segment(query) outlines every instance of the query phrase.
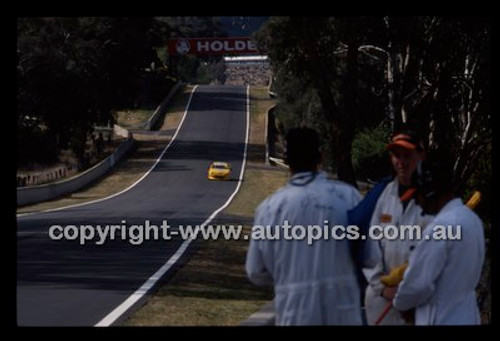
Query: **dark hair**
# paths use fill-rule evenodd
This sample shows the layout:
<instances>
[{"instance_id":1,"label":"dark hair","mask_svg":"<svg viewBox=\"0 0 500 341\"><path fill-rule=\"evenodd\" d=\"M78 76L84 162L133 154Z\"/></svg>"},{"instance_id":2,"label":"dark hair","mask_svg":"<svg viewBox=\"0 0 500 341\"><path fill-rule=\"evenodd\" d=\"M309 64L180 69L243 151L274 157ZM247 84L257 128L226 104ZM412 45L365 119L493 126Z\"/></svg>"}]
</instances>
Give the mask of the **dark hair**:
<instances>
[{"instance_id":1,"label":"dark hair","mask_svg":"<svg viewBox=\"0 0 500 341\"><path fill-rule=\"evenodd\" d=\"M456 193L456 183L454 173L454 164L452 159L448 155L441 153L434 153L428 155L426 159L419 164L415 173L416 175L416 181L418 190L422 195L428 199L447 193Z\"/></svg>"},{"instance_id":2,"label":"dark hair","mask_svg":"<svg viewBox=\"0 0 500 341\"><path fill-rule=\"evenodd\" d=\"M321 155L319 149L320 146L318 133L313 129L303 127L305 128L294 128L290 129L286 137L286 161L290 168L297 172L311 170L315 168L319 162Z\"/></svg>"}]
</instances>

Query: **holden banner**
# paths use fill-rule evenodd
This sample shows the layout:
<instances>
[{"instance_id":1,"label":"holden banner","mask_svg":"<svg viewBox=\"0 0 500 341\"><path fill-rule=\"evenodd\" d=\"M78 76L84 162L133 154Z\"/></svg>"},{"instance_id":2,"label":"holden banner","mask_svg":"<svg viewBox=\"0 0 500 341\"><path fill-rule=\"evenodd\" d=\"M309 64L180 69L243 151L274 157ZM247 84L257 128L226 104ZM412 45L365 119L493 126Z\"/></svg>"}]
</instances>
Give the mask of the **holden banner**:
<instances>
[{"instance_id":1,"label":"holden banner","mask_svg":"<svg viewBox=\"0 0 500 341\"><path fill-rule=\"evenodd\" d=\"M184 55L188 54L199 55L219 55L242 54L257 54L259 52L255 43L250 37L238 37L236 38L187 38L169 39L168 44L168 51L169 55Z\"/></svg>"}]
</instances>

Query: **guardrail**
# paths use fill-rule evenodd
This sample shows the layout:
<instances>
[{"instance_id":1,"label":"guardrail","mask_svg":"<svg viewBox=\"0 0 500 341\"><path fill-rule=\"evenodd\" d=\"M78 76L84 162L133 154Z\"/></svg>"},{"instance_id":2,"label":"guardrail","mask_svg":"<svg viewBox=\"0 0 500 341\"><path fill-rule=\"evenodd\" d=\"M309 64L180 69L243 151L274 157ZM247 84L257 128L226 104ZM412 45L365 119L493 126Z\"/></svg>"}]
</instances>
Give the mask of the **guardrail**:
<instances>
[{"instance_id":1,"label":"guardrail","mask_svg":"<svg viewBox=\"0 0 500 341\"><path fill-rule=\"evenodd\" d=\"M75 191L91 183L111 169L134 144L134 140L131 135L127 140L120 145L115 152L91 168L79 174L67 179L48 184L26 187L17 187L17 206L35 203L55 198Z\"/></svg>"}]
</instances>

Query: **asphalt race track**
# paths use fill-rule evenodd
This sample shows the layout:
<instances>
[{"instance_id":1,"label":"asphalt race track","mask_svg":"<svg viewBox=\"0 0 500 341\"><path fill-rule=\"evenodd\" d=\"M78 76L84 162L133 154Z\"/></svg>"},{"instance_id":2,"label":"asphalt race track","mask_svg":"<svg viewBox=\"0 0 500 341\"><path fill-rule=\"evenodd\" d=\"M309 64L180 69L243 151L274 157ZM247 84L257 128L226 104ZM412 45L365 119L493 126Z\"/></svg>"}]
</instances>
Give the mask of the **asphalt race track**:
<instances>
[{"instance_id":1,"label":"asphalt race track","mask_svg":"<svg viewBox=\"0 0 500 341\"><path fill-rule=\"evenodd\" d=\"M176 253L183 242L180 235L169 240L146 240L140 245L132 245L129 238L110 240L101 245L96 244L97 237L83 245L77 240L52 240L48 234L49 226L86 225L144 225L146 220L159 227L165 219L174 231L179 224L202 224L219 208L225 204L236 189L244 158L247 129L247 89L242 86L199 86L194 93L187 113L175 139L155 167L147 176L128 191L106 200L66 209L17 217L17 323L21 326L93 326L97 324L106 325L120 319L121 313L117 313L105 323L100 322L131 296ZM209 163L214 160L231 162L233 168L232 181L209 181L206 176Z\"/></svg>"}]
</instances>

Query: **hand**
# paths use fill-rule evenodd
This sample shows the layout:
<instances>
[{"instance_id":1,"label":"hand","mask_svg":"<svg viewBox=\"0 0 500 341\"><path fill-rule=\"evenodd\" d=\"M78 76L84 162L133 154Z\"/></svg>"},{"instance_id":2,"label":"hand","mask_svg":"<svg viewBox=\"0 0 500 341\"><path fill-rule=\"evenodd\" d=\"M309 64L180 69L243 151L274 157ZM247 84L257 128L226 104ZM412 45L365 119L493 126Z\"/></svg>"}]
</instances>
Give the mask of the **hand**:
<instances>
[{"instance_id":1,"label":"hand","mask_svg":"<svg viewBox=\"0 0 500 341\"><path fill-rule=\"evenodd\" d=\"M396 286L384 286L384 287L381 293L381 296L390 301L395 297L398 287Z\"/></svg>"}]
</instances>

